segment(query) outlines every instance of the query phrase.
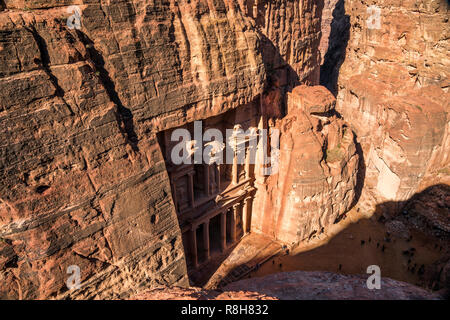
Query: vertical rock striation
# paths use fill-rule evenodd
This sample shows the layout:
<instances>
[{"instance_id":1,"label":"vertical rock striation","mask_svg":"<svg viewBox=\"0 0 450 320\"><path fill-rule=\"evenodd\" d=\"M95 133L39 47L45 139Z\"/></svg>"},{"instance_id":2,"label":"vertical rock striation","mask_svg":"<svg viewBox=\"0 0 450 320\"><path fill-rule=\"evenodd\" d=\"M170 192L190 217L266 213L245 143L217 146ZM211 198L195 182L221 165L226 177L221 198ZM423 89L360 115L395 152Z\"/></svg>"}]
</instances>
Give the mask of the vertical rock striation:
<instances>
[{"instance_id":1,"label":"vertical rock striation","mask_svg":"<svg viewBox=\"0 0 450 320\"><path fill-rule=\"evenodd\" d=\"M321 56L321 64L323 64L325 56L328 50L330 44L331 26L333 22L333 13L339 0L324 0L324 7L322 12L321 29L322 35L319 47L319 49Z\"/></svg>"},{"instance_id":2,"label":"vertical rock striation","mask_svg":"<svg viewBox=\"0 0 450 320\"><path fill-rule=\"evenodd\" d=\"M0 266L0 297L29 299L70 296L74 298L106 298L126 296L140 287L169 284L188 285L183 247L163 158L155 134L165 128L222 112L255 99L261 92L265 77L261 55L257 50L258 37L250 22L232 2L190 1L95 1L81 6L82 30L69 30L66 25L67 8L34 2L35 8L44 10L22 10L22 3L6 1L7 10L0 13L1 44L0 97L1 146L0 151L0 235L2 243ZM74 293L66 289L67 267L77 264L81 271L82 288Z\"/></svg>"},{"instance_id":3,"label":"vertical rock striation","mask_svg":"<svg viewBox=\"0 0 450 320\"><path fill-rule=\"evenodd\" d=\"M276 123L276 128L280 130L280 155L278 172L268 177L263 185L259 187L256 199L256 208L253 213L252 227L255 231L268 234L286 243L293 244L313 237L321 233L354 205L359 160L354 142L354 134L342 119L338 118L334 111L336 101L334 97L326 88L319 86L308 87L303 85L295 88L288 96L288 112L286 117Z\"/></svg>"},{"instance_id":4,"label":"vertical rock striation","mask_svg":"<svg viewBox=\"0 0 450 320\"><path fill-rule=\"evenodd\" d=\"M390 201L403 201L432 184L450 182L449 169L449 81L449 62L448 53L450 48L449 37L448 5L445 1L436 0L432 1L347 1L344 9L351 17L351 34L344 63L340 70L337 109L354 128L362 148L365 162L365 183L363 195L360 205L367 208L372 208L374 204ZM375 27L368 10L370 5L376 5L380 10L380 28Z\"/></svg>"},{"instance_id":5,"label":"vertical rock striation","mask_svg":"<svg viewBox=\"0 0 450 320\"><path fill-rule=\"evenodd\" d=\"M184 251L163 157L155 134L161 131L215 115L251 102L257 102L263 91L266 97L273 93L281 95L275 108L282 109L282 95L300 82L317 84L319 80L319 45L322 2L308 0L251 1L207 0L186 1L127 0L113 1L24 1L4 0L0 13L0 234L0 298L24 299L47 298L117 298L129 296L140 288L162 285L188 285ZM66 285L68 266L80 267L81 289L69 292ZM78 5L81 10L81 29L68 29L68 5Z\"/></svg>"}]
</instances>

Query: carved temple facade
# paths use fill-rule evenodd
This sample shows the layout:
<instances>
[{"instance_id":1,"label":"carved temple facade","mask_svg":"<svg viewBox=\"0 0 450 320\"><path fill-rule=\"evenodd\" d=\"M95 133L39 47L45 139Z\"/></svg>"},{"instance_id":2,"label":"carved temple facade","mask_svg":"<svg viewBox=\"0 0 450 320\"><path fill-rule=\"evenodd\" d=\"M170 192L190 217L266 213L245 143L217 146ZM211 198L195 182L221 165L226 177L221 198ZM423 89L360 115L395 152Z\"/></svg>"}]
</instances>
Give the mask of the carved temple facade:
<instances>
[{"instance_id":1,"label":"carved temple facade","mask_svg":"<svg viewBox=\"0 0 450 320\"><path fill-rule=\"evenodd\" d=\"M172 197L175 205L182 234L186 257L189 272L197 270L217 254L222 253L235 244L245 235L250 232L252 205L255 194L255 164L250 161L251 154L249 141L242 141L245 159L238 162L236 154L233 155L233 161L225 161L225 154L223 164L212 163L208 164L203 161L199 164L174 164L171 159L172 150L180 141L172 141L172 132L179 128L187 129L193 138L194 134L194 123L189 123L183 126L167 130L159 133L158 137L161 148L164 155L172 189ZM203 120L202 125L203 133L210 128L218 129L222 132L225 143L226 129L240 128L245 131L258 126L258 108L253 104L248 104L214 117ZM204 149L206 142L202 142Z\"/></svg>"}]
</instances>

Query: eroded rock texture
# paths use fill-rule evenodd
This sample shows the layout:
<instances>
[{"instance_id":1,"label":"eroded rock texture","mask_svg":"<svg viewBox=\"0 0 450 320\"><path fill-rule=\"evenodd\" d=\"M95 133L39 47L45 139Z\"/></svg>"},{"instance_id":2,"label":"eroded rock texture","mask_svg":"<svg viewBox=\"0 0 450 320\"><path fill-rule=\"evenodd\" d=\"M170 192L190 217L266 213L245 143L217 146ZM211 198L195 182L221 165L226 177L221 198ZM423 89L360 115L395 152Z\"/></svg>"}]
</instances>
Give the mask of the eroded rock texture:
<instances>
[{"instance_id":1,"label":"eroded rock texture","mask_svg":"<svg viewBox=\"0 0 450 320\"><path fill-rule=\"evenodd\" d=\"M152 1L140 0L104 1L21 1L5 0L0 16L0 199L0 298L115 298L128 296L140 286L173 285L188 285L183 247L164 162L156 137L157 132L199 119L203 119L256 100L265 89L281 93L301 82L318 84L321 4L311 0L253 1ZM68 292L66 286L67 268L72 265L80 266L82 289ZM81 7L81 30L69 30L66 23L68 17L67 4Z\"/></svg>"},{"instance_id":2,"label":"eroded rock texture","mask_svg":"<svg viewBox=\"0 0 450 320\"><path fill-rule=\"evenodd\" d=\"M320 50L321 63L323 63L324 57L328 50L329 41L330 37L331 29L331 24L333 21L333 12L335 7L338 0L326 0L323 7L322 14L322 21L321 26L322 32L322 36L320 39L319 52Z\"/></svg>"},{"instance_id":3,"label":"eroded rock texture","mask_svg":"<svg viewBox=\"0 0 450 320\"><path fill-rule=\"evenodd\" d=\"M337 95L337 85L340 68L346 57L346 49L350 34L350 19L345 10L345 0L325 0L325 4L322 19L322 37L320 45L320 50L322 57L320 73L320 84L326 87L335 95Z\"/></svg>"},{"instance_id":4,"label":"eroded rock texture","mask_svg":"<svg viewBox=\"0 0 450 320\"><path fill-rule=\"evenodd\" d=\"M173 299L202 300L213 299L224 300L260 299L301 300L345 300L349 299L368 300L435 300L444 298L416 286L387 278L382 278L380 290L368 290L366 283L367 277L363 275L341 275L328 272L314 272L296 271L294 272L284 272L259 278L246 279L228 285L221 292L193 289L169 288L143 292L132 298L148 300Z\"/></svg>"},{"instance_id":5,"label":"eroded rock texture","mask_svg":"<svg viewBox=\"0 0 450 320\"><path fill-rule=\"evenodd\" d=\"M340 70L337 109L355 130L362 148L365 164L365 182L363 195L360 202L361 207L370 208L375 204L390 201L402 202L433 183L450 183L449 166L449 67L448 53L450 48L448 37L450 29L448 19L448 5L446 1L346 1L345 10L351 17L351 34L344 63ZM380 7L380 28L369 28L377 25L370 22L368 8L371 4Z\"/></svg>"},{"instance_id":6,"label":"eroded rock texture","mask_svg":"<svg viewBox=\"0 0 450 320\"><path fill-rule=\"evenodd\" d=\"M334 108L336 101L334 97L326 88L319 86L298 86L288 96L288 114L275 125L281 131L280 146L279 172L267 178L264 184L260 183L255 204L256 208L253 213L252 226L255 230L268 234L288 243L296 243L320 233L342 215L349 210L354 201L359 159L354 142L354 134L343 121L336 116Z\"/></svg>"},{"instance_id":7,"label":"eroded rock texture","mask_svg":"<svg viewBox=\"0 0 450 320\"><path fill-rule=\"evenodd\" d=\"M333 13L337 4L338 0L324 0L324 7L322 13L321 27L322 35L319 47L319 50L321 54L321 63L325 62L324 61L324 57L328 51L330 34L331 32L331 25L333 21Z\"/></svg>"},{"instance_id":8,"label":"eroded rock texture","mask_svg":"<svg viewBox=\"0 0 450 320\"><path fill-rule=\"evenodd\" d=\"M291 89L300 83L318 84L320 71L319 67L320 61L320 53L317 49L321 38L321 21L323 5L323 1L293 0L284 1L252 0L238 0L243 11L250 17L254 19L256 26L261 31L261 49L265 66L268 72L270 86L275 82Z\"/></svg>"},{"instance_id":9,"label":"eroded rock texture","mask_svg":"<svg viewBox=\"0 0 450 320\"><path fill-rule=\"evenodd\" d=\"M303 0L210 0L30 1L5 0L0 2L0 248L0 298L123 298L134 294L142 288L171 285L188 286L186 259L166 168L156 133L218 115L245 105L259 106L262 127L281 130L280 172L267 178L256 176L256 193L251 224L252 231L264 233L288 243L295 243L312 237L337 220L358 200L363 180L364 187L359 206L370 209L385 201L400 203L431 184L450 183L448 153L450 142L448 76L448 7L445 1L345 1L326 1L325 27L332 17L331 24L325 32L329 44L322 65L323 84L335 93L339 89L338 100L319 84L321 22L323 1ZM374 3L381 8L381 29L367 29L367 7ZM68 266L80 267L81 290L67 291ZM68 5L78 5L81 10L81 29L68 29ZM443 220L430 215L426 219L441 225ZM351 16L351 28L347 34L347 17ZM344 63L342 54L348 46ZM335 84L339 72L339 88Z\"/></svg>"}]
</instances>

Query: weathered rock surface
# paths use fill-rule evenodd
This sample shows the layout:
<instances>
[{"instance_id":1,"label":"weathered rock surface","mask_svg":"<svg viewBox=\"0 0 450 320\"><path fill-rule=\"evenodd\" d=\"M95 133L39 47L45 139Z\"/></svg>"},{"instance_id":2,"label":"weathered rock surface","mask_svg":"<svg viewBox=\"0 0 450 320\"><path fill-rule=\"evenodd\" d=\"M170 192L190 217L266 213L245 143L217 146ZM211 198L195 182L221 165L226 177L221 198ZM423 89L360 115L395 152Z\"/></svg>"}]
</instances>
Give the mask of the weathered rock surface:
<instances>
[{"instance_id":1,"label":"weathered rock surface","mask_svg":"<svg viewBox=\"0 0 450 320\"><path fill-rule=\"evenodd\" d=\"M250 103L260 106L272 129L281 129L280 173L255 182L258 189L251 228L292 244L310 238L338 219L356 202L359 182L365 181L360 207L371 209L382 201L399 203L436 182L450 184L449 76L448 7L444 1L346 1L326 1L325 25L333 15L323 67L324 84L334 93L338 70L340 74L338 102L322 87L298 86L319 84L322 1L302 0L255 1L249 0L181 0L59 1L3 0L0 7L0 299L69 298L127 298L145 287L188 286L185 256L164 159L156 136L158 132L217 115ZM355 286L361 279L319 274L314 281L341 283L342 297L375 298L383 296ZM274 297L333 298L325 292L291 292L285 274L273 276L280 286L270 289ZM387 280L386 298L426 298L424 292ZM367 29L367 6L377 4L381 9L381 29ZM67 291L67 268L74 265L80 267L81 290ZM81 8L81 30L70 30L67 25L68 6L75 4ZM433 210L420 209L420 221L442 229L446 221ZM263 286L254 282L256 293L242 293L246 297L266 297ZM351 36L347 45L347 16L351 16ZM295 280L295 289L312 280ZM345 62L340 69L346 45L348 49ZM441 268L448 270L447 259Z\"/></svg>"},{"instance_id":2,"label":"weathered rock surface","mask_svg":"<svg viewBox=\"0 0 450 320\"><path fill-rule=\"evenodd\" d=\"M322 15L321 26L322 35L319 47L319 50L321 54L321 65L324 61L324 58L328 50L329 44L329 39L331 31L331 25L333 21L333 12L335 9L338 0L324 0L324 7L322 11Z\"/></svg>"},{"instance_id":3,"label":"weathered rock surface","mask_svg":"<svg viewBox=\"0 0 450 320\"><path fill-rule=\"evenodd\" d=\"M450 154L449 82L450 62L448 55L450 47L449 36L450 28L448 17L449 4L445 1L351 1L345 1L345 13L351 17L350 38L347 45L345 61L339 71L337 109L355 130L365 164L360 173L363 177L364 185L358 207L365 212L376 212L383 215L388 230L401 238L410 238L410 229L415 229L435 237L437 246L443 246L442 257L423 277L428 286L435 289L448 288L448 232L450 211L448 202L450 178L449 158ZM371 9L371 5L379 8L379 20Z\"/></svg>"},{"instance_id":4,"label":"weathered rock surface","mask_svg":"<svg viewBox=\"0 0 450 320\"><path fill-rule=\"evenodd\" d=\"M134 296L130 297L130 300L277 300L277 299L266 295L255 292L250 292L244 289L239 291L231 291L221 292L213 290L206 290L195 287L186 288L174 287L168 288L159 288L142 292Z\"/></svg>"},{"instance_id":5,"label":"weathered rock surface","mask_svg":"<svg viewBox=\"0 0 450 320\"><path fill-rule=\"evenodd\" d=\"M261 33L261 52L263 52L263 60L266 67L269 71L269 81L279 81L281 86L285 86L291 89L300 83L318 84L320 72L320 53L317 49L321 38L321 20L323 5L323 1L296 0L298 1L238 0L242 9L249 17L253 18L257 28Z\"/></svg>"},{"instance_id":6,"label":"weathered rock surface","mask_svg":"<svg viewBox=\"0 0 450 320\"><path fill-rule=\"evenodd\" d=\"M450 293L450 186L442 184L438 184L427 188L421 192L413 196L403 207L401 213L389 219L386 223L387 228L391 234L400 235L404 238L412 239L410 230L416 230L428 235L433 242L436 249L439 248L440 253L440 258L429 267L419 272L426 286L435 290L442 290ZM405 254L411 254L409 251Z\"/></svg>"},{"instance_id":7,"label":"weathered rock surface","mask_svg":"<svg viewBox=\"0 0 450 320\"><path fill-rule=\"evenodd\" d=\"M431 293L423 289L407 283L386 278L381 278L381 289L368 289L366 283L368 275L341 275L328 272L314 272L297 271L274 274L264 277L238 281L223 288L223 292L202 290L194 288L187 289L175 288L158 289L141 293L131 298L141 300L179 299L200 300L210 299L225 300L254 299L306 300L346 300L350 299L369 300L389 300L393 299L404 300L416 300L443 299L439 295Z\"/></svg>"},{"instance_id":8,"label":"weathered rock surface","mask_svg":"<svg viewBox=\"0 0 450 320\"><path fill-rule=\"evenodd\" d=\"M252 1L146 1L142 0L102 1L20 1L6 0L0 14L0 199L0 298L19 299L50 298L115 298L129 296L140 286L188 285L182 241L163 158L156 137L157 132L189 122L219 114L258 99L266 86L268 90L277 82L281 94L296 82L318 84L321 5L309 0L260 1L254 7ZM82 287L75 291L66 291L67 268L72 265L80 266ZM76 4L81 8L81 30L69 30L66 22L71 13L66 6Z\"/></svg>"},{"instance_id":9,"label":"weathered rock surface","mask_svg":"<svg viewBox=\"0 0 450 320\"><path fill-rule=\"evenodd\" d=\"M431 293L421 288L399 281L387 278L381 278L381 289L368 290L366 282L369 275L345 275L326 272L318 272L295 271L293 272L284 272L271 275L261 278L248 279L239 281L226 286L224 290L230 291L239 290L239 288L244 288L249 291L259 293L285 300L300 300L329 299L344 300L348 299L373 300L381 299L386 300L394 299L401 300L432 299L437 299L441 298L439 295Z\"/></svg>"},{"instance_id":10,"label":"weathered rock surface","mask_svg":"<svg viewBox=\"0 0 450 320\"><path fill-rule=\"evenodd\" d=\"M359 205L369 210L377 203L388 201L405 201L428 186L439 183L450 184L449 165L449 101L448 82L450 72L448 54L450 47L449 39L448 4L444 1L404 1L400 2L370 1L347 1L344 9L351 17L351 29L345 61L340 70L337 109L355 130L364 155L365 167L364 191ZM375 5L380 8L380 28L376 28L369 20L368 6Z\"/></svg>"},{"instance_id":11,"label":"weathered rock surface","mask_svg":"<svg viewBox=\"0 0 450 320\"><path fill-rule=\"evenodd\" d=\"M268 234L287 243L296 243L320 233L340 216L349 210L354 201L359 159L354 142L354 136L343 120L338 118L334 112L335 98L328 90L320 86L312 87L298 86L288 96L288 115L276 123L276 128L281 130L279 167L278 172L268 177L264 183L259 183L252 220L252 230Z\"/></svg>"},{"instance_id":12,"label":"weathered rock surface","mask_svg":"<svg viewBox=\"0 0 450 320\"><path fill-rule=\"evenodd\" d=\"M345 11L344 0L325 0L322 18L322 38L320 44L321 59L320 80L320 84L328 88L333 94L337 95L337 84L340 67L344 61L346 53L346 48L348 40L350 36L350 21L349 16Z\"/></svg>"}]
</instances>

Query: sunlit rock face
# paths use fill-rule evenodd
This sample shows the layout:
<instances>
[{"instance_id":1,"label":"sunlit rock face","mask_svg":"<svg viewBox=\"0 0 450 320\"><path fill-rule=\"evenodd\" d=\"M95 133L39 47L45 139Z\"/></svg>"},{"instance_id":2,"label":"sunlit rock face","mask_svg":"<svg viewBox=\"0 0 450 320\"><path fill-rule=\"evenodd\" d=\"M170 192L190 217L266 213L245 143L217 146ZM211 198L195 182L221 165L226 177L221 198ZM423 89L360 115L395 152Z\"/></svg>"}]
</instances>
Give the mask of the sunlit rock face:
<instances>
[{"instance_id":1,"label":"sunlit rock face","mask_svg":"<svg viewBox=\"0 0 450 320\"><path fill-rule=\"evenodd\" d=\"M337 80L339 75L340 67L345 59L347 43L350 36L350 21L348 13L345 10L345 0L325 0L322 18L322 36L319 49L321 54L320 84L326 86L335 96L337 93Z\"/></svg>"},{"instance_id":2,"label":"sunlit rock face","mask_svg":"<svg viewBox=\"0 0 450 320\"><path fill-rule=\"evenodd\" d=\"M249 103L257 103L264 90L279 93L276 109L281 110L284 93L299 83L318 84L321 2L308 0L258 1L158 1L128 0L108 2L100 1L22 1L4 0L0 9L0 123L0 244L0 298L116 298L131 295L139 286L188 285L184 251L164 161L156 137L157 132L216 115ZM73 265L80 267L81 290L69 291L66 286L67 268ZM68 5L78 5L81 11L81 29L68 29L67 19L74 11L68 12Z\"/></svg>"},{"instance_id":3,"label":"sunlit rock face","mask_svg":"<svg viewBox=\"0 0 450 320\"><path fill-rule=\"evenodd\" d=\"M448 184L450 180L448 168L449 162L449 67L448 53L450 46L448 39L450 28L448 20L448 5L446 1L346 1L344 10L351 18L350 40L347 45L345 61L340 70L337 109L355 130L364 155L365 169L365 185L360 205L367 208L372 208L374 204L389 201L403 201L432 184L443 182ZM380 9L379 24L371 18L375 15L368 9L372 4Z\"/></svg>"},{"instance_id":4,"label":"sunlit rock face","mask_svg":"<svg viewBox=\"0 0 450 320\"><path fill-rule=\"evenodd\" d=\"M241 280L224 287L222 291L204 290L197 288L186 289L178 288L163 288L142 292L132 298L142 300L159 300L166 299L173 300L177 299L188 300L275 300L346 300L350 299L367 300L433 300L444 299L439 295L407 283L387 278L381 278L381 288L377 290L368 290L366 285L367 277L363 275L345 275L318 271L312 272L296 271L294 272L283 272L258 278Z\"/></svg>"},{"instance_id":5,"label":"sunlit rock face","mask_svg":"<svg viewBox=\"0 0 450 320\"><path fill-rule=\"evenodd\" d=\"M265 72L258 46L259 36L237 5L220 1L213 5L208 1L186 2L118 1L108 4L97 2L81 5L82 30L69 30L66 25L67 8L35 3L35 8L49 8L45 10L19 10L20 3L6 1L7 10L0 13L1 45L1 102L0 113L1 129L0 237L7 248L2 253L0 296L6 298L44 298L68 295L81 298L100 297L118 297L128 294L141 285L152 286L158 284L188 285L183 247L163 158L154 133L168 127L221 112L253 100L262 91ZM72 265L80 266L83 287L75 293L66 292L67 267Z\"/></svg>"},{"instance_id":6,"label":"sunlit rock face","mask_svg":"<svg viewBox=\"0 0 450 320\"><path fill-rule=\"evenodd\" d=\"M362 213L382 215L379 220L386 222L387 231L402 237L406 237L405 230L416 230L431 237L429 241L439 248L442 257L430 266L422 267L424 282L430 288L437 290L448 287L449 267L448 239L449 231L448 209L450 176L450 122L449 63L448 52L450 48L449 37L450 27L448 17L449 6L447 1L345 1L345 14L350 16L350 36L344 61L339 71L337 103L336 109L355 131L364 162L360 175L365 179L358 205Z\"/></svg>"},{"instance_id":7,"label":"sunlit rock face","mask_svg":"<svg viewBox=\"0 0 450 320\"><path fill-rule=\"evenodd\" d=\"M323 232L325 228L332 224L351 207L355 198L359 158L354 142L354 134L345 122L334 114L335 98L326 88L319 86L310 87L298 86L287 97L288 114L275 125L280 131L280 155L278 172L268 177L257 193L256 208L253 213L252 227L255 231L269 234L280 240L292 244L308 239Z\"/></svg>"},{"instance_id":8,"label":"sunlit rock face","mask_svg":"<svg viewBox=\"0 0 450 320\"><path fill-rule=\"evenodd\" d=\"M368 208L383 202L405 200L417 191L437 182L449 183L448 151L450 147L448 75L448 13L445 1L411 1L395 2L367 1L325 1L324 34L336 44L339 55L347 45L346 59L340 70L339 87L326 86L339 89L337 99L319 83L323 1L303 0L194 0L48 1L0 0L0 222L0 298L18 299L55 298L126 298L145 288L171 285L189 287L185 252L166 165L157 137L158 133L224 114L232 110L253 110L259 127L280 131L279 171L269 176L257 175L255 183L256 193L252 208L251 231L265 234L289 244L306 240L320 233L346 213L357 202L362 181L365 187L359 204ZM381 8L381 29L366 29L367 7L374 3ZM68 267L79 267L81 288L73 291L67 289ZM349 43L337 43L339 38L347 15L352 16ZM74 12L70 5L79 6L81 29L70 29L67 20ZM328 77L332 84L343 59L331 52L329 64L333 75ZM330 15L339 17L334 33Z\"/></svg>"}]
</instances>

